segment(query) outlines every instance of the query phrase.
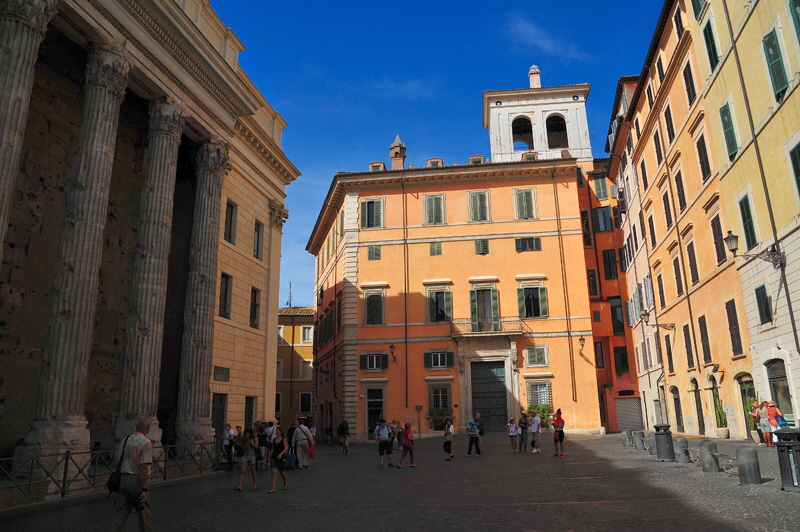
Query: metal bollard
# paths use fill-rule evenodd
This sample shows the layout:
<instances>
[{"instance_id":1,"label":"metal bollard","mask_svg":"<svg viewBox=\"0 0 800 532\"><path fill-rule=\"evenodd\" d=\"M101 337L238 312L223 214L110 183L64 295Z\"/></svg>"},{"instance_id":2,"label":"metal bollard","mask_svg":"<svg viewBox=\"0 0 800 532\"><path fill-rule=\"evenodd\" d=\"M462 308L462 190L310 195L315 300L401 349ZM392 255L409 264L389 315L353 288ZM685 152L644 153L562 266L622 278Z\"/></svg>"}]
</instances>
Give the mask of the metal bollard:
<instances>
[{"instance_id":1,"label":"metal bollard","mask_svg":"<svg viewBox=\"0 0 800 532\"><path fill-rule=\"evenodd\" d=\"M673 439L673 445L674 449L675 461L678 463L688 464L691 461L688 453L688 439L682 436L678 436Z\"/></svg>"},{"instance_id":2,"label":"metal bollard","mask_svg":"<svg viewBox=\"0 0 800 532\"><path fill-rule=\"evenodd\" d=\"M645 451L644 432L642 431L636 431L632 433L634 448L637 451Z\"/></svg>"},{"instance_id":3,"label":"metal bollard","mask_svg":"<svg viewBox=\"0 0 800 532\"><path fill-rule=\"evenodd\" d=\"M738 469L740 485L761 484L761 480L760 467L756 448L751 446L743 446L736 449L736 456L738 464Z\"/></svg>"},{"instance_id":4,"label":"metal bollard","mask_svg":"<svg viewBox=\"0 0 800 532\"><path fill-rule=\"evenodd\" d=\"M656 444L658 460L661 461L674 461L675 459L674 446L672 440L672 434L669 430L670 425L666 424L658 424L654 426L655 430L654 437Z\"/></svg>"},{"instance_id":5,"label":"metal bollard","mask_svg":"<svg viewBox=\"0 0 800 532\"><path fill-rule=\"evenodd\" d=\"M657 454L656 441L656 433L650 433L646 438L646 446L651 456L655 456Z\"/></svg>"},{"instance_id":6,"label":"metal bollard","mask_svg":"<svg viewBox=\"0 0 800 532\"><path fill-rule=\"evenodd\" d=\"M630 447L633 445L632 438L632 431L628 429L626 429L622 431L623 442L623 446L626 447Z\"/></svg>"},{"instance_id":7,"label":"metal bollard","mask_svg":"<svg viewBox=\"0 0 800 532\"><path fill-rule=\"evenodd\" d=\"M700 445L700 455L702 466L702 471L705 473L716 473L721 471L716 453L717 453L717 448L716 444L708 440L704 440Z\"/></svg>"}]
</instances>

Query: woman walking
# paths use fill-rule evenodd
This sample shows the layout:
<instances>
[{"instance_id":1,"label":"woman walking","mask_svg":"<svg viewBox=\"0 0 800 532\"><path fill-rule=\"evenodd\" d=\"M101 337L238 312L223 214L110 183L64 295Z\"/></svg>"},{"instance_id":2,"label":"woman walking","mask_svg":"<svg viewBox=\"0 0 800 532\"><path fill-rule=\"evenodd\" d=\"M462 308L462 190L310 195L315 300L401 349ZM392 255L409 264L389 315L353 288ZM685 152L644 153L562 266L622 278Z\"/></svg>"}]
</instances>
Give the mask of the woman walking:
<instances>
[{"instance_id":1,"label":"woman walking","mask_svg":"<svg viewBox=\"0 0 800 532\"><path fill-rule=\"evenodd\" d=\"M450 461L453 459L452 446L454 431L452 420L448 418L445 421L443 450L449 456L444 461Z\"/></svg>"},{"instance_id":2,"label":"woman walking","mask_svg":"<svg viewBox=\"0 0 800 532\"><path fill-rule=\"evenodd\" d=\"M564 431L563 431L565 423L562 417L561 409L557 409L553 422L554 434L554 443L555 453L551 457L564 457L563 451L564 447ZM560 446L560 452L559 449L559 444Z\"/></svg>"},{"instance_id":3,"label":"woman walking","mask_svg":"<svg viewBox=\"0 0 800 532\"><path fill-rule=\"evenodd\" d=\"M403 453L396 465L396 468L402 468L401 464L406 455L410 455L410 467L417 467L414 462L413 434L411 430L411 423L406 423L405 428L403 432Z\"/></svg>"},{"instance_id":4,"label":"woman walking","mask_svg":"<svg viewBox=\"0 0 800 532\"><path fill-rule=\"evenodd\" d=\"M248 427L244 431L243 435L237 439L237 444L244 454L240 457L241 465L239 484L234 490L241 492L243 483L248 465L251 471L253 482L252 490L257 490L256 453L258 447L258 443L256 438L254 437L252 429Z\"/></svg>"},{"instance_id":5,"label":"woman walking","mask_svg":"<svg viewBox=\"0 0 800 532\"><path fill-rule=\"evenodd\" d=\"M280 473L283 480L283 490L288 489L288 481L285 469L285 458L289 448L287 438L285 438L281 427L275 427L275 437L272 443L272 451L270 463L271 473L271 489L268 493L276 493L277 474Z\"/></svg>"},{"instance_id":6,"label":"woman walking","mask_svg":"<svg viewBox=\"0 0 800 532\"><path fill-rule=\"evenodd\" d=\"M526 413L522 411L520 419L518 423L519 431L519 452L524 452L527 450L528 440L528 431L530 424Z\"/></svg>"},{"instance_id":7,"label":"woman walking","mask_svg":"<svg viewBox=\"0 0 800 532\"><path fill-rule=\"evenodd\" d=\"M512 450L512 454L517 452L517 432L518 428L514 418L511 418L509 422L506 426L506 429L509 436Z\"/></svg>"},{"instance_id":8,"label":"woman walking","mask_svg":"<svg viewBox=\"0 0 800 532\"><path fill-rule=\"evenodd\" d=\"M766 410L771 433L769 434L770 444L768 445L775 448L775 442L777 441L777 437L773 433L780 429L780 425L776 417L777 416L782 416L781 411L777 407L774 402L771 401L767 403Z\"/></svg>"},{"instance_id":9,"label":"woman walking","mask_svg":"<svg viewBox=\"0 0 800 532\"><path fill-rule=\"evenodd\" d=\"M768 401L763 401L760 405L754 401L754 409L751 414L755 419L755 425L763 443L759 445L765 445L768 447L772 447L772 438L770 421L768 416L767 409Z\"/></svg>"}]
</instances>

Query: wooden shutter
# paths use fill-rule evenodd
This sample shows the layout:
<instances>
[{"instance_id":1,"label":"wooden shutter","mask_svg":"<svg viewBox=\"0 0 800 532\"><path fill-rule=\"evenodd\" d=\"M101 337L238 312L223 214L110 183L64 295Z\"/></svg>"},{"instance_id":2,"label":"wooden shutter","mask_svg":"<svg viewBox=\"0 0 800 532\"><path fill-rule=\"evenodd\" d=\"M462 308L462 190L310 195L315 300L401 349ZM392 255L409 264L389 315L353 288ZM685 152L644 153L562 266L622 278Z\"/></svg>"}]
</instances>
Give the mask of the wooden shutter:
<instances>
[{"instance_id":1,"label":"wooden shutter","mask_svg":"<svg viewBox=\"0 0 800 532\"><path fill-rule=\"evenodd\" d=\"M776 96L788 87L788 82L783 64L782 57L775 29L773 29L770 33L765 36L763 40L763 44L765 55L767 59L773 90Z\"/></svg>"},{"instance_id":2,"label":"wooden shutter","mask_svg":"<svg viewBox=\"0 0 800 532\"><path fill-rule=\"evenodd\" d=\"M447 351L446 356L447 367L453 367L454 365L454 353L452 352L448 352Z\"/></svg>"},{"instance_id":3,"label":"wooden shutter","mask_svg":"<svg viewBox=\"0 0 800 532\"><path fill-rule=\"evenodd\" d=\"M725 261L726 257L726 254L723 236L719 214L711 220L712 235L713 235L716 257L718 264Z\"/></svg>"},{"instance_id":4,"label":"wooden shutter","mask_svg":"<svg viewBox=\"0 0 800 532\"><path fill-rule=\"evenodd\" d=\"M708 364L712 362L712 356L710 348L709 341L706 317L701 315L698 319L698 324L700 333L702 350L703 352L703 360L704 364Z\"/></svg>"},{"instance_id":5,"label":"wooden shutter","mask_svg":"<svg viewBox=\"0 0 800 532\"><path fill-rule=\"evenodd\" d=\"M736 311L735 300L730 300L725 304L731 342L732 352L735 355L743 354L743 350L739 328L737 312Z\"/></svg>"},{"instance_id":6,"label":"wooden shutter","mask_svg":"<svg viewBox=\"0 0 800 532\"><path fill-rule=\"evenodd\" d=\"M475 221L479 221L479 214L480 210L479 199L479 194L474 192L470 194L470 221L474 222Z\"/></svg>"},{"instance_id":7,"label":"wooden shutter","mask_svg":"<svg viewBox=\"0 0 800 532\"><path fill-rule=\"evenodd\" d=\"M432 366L432 353L427 352L423 354L424 362L424 367L427 368L431 368Z\"/></svg>"},{"instance_id":8,"label":"wooden shutter","mask_svg":"<svg viewBox=\"0 0 800 532\"><path fill-rule=\"evenodd\" d=\"M790 157L792 164L793 171L798 191L800 193L800 143L790 151ZM800 20L800 14L796 14L796 20ZM800 29L798 29L798 33L800 33Z\"/></svg>"},{"instance_id":9,"label":"wooden shutter","mask_svg":"<svg viewBox=\"0 0 800 532\"><path fill-rule=\"evenodd\" d=\"M727 149L728 156L732 159L738 151L738 147L735 132L733 126L729 103L726 103L719 111L722 127ZM698 151L700 151L700 146L698 143ZM703 151L705 151L705 146L703 143Z\"/></svg>"},{"instance_id":10,"label":"wooden shutter","mask_svg":"<svg viewBox=\"0 0 800 532\"><path fill-rule=\"evenodd\" d=\"M448 321L452 320L452 293L449 291L444 291L445 311L445 316Z\"/></svg>"},{"instance_id":11,"label":"wooden shutter","mask_svg":"<svg viewBox=\"0 0 800 532\"><path fill-rule=\"evenodd\" d=\"M533 240L533 247L534 251L540 251L542 250L541 239L540 237L534 237Z\"/></svg>"},{"instance_id":12,"label":"wooden shutter","mask_svg":"<svg viewBox=\"0 0 800 532\"><path fill-rule=\"evenodd\" d=\"M434 202L435 196L426 196L425 201L425 224L435 224L434 218L435 220L434 208Z\"/></svg>"},{"instance_id":13,"label":"wooden shutter","mask_svg":"<svg viewBox=\"0 0 800 532\"><path fill-rule=\"evenodd\" d=\"M383 227L382 214L382 201L378 200L373 200L374 208L374 227Z\"/></svg>"},{"instance_id":14,"label":"wooden shutter","mask_svg":"<svg viewBox=\"0 0 800 532\"><path fill-rule=\"evenodd\" d=\"M366 370L367 368L367 355L360 355L359 357L359 361L360 369L362 370Z\"/></svg>"},{"instance_id":15,"label":"wooden shutter","mask_svg":"<svg viewBox=\"0 0 800 532\"><path fill-rule=\"evenodd\" d=\"M523 250L522 239L520 238L516 238L515 241L515 246L516 252L522 252Z\"/></svg>"},{"instance_id":16,"label":"wooden shutter","mask_svg":"<svg viewBox=\"0 0 800 532\"><path fill-rule=\"evenodd\" d=\"M757 245L757 240L750 206L749 197L745 195L739 202L740 211L747 249L748 251Z\"/></svg>"},{"instance_id":17,"label":"wooden shutter","mask_svg":"<svg viewBox=\"0 0 800 532\"><path fill-rule=\"evenodd\" d=\"M685 348L687 357L687 363L689 368L695 367L694 358L692 350L692 342L690 330L689 325L683 325L683 332L685 344Z\"/></svg>"},{"instance_id":18,"label":"wooden shutter","mask_svg":"<svg viewBox=\"0 0 800 532\"><path fill-rule=\"evenodd\" d=\"M381 357L381 368L384 369L388 369L389 364L388 361L388 354L382 354Z\"/></svg>"},{"instance_id":19,"label":"wooden shutter","mask_svg":"<svg viewBox=\"0 0 800 532\"><path fill-rule=\"evenodd\" d=\"M540 317L547 317L549 314L547 293L547 289L545 287L541 287L537 290L539 290L539 295Z\"/></svg>"},{"instance_id":20,"label":"wooden shutter","mask_svg":"<svg viewBox=\"0 0 800 532\"><path fill-rule=\"evenodd\" d=\"M362 229L367 227L367 201L360 201L360 221Z\"/></svg>"},{"instance_id":21,"label":"wooden shutter","mask_svg":"<svg viewBox=\"0 0 800 532\"><path fill-rule=\"evenodd\" d=\"M709 62L712 72L718 64L719 60L715 39L711 22L708 22L703 29L703 33ZM765 43L765 51L766 49L766 41Z\"/></svg>"},{"instance_id":22,"label":"wooden shutter","mask_svg":"<svg viewBox=\"0 0 800 532\"><path fill-rule=\"evenodd\" d=\"M674 373L674 364L673 360L672 351L671 340L670 335L666 334L664 339L665 341L665 347L668 365L668 371L670 374Z\"/></svg>"},{"instance_id":23,"label":"wooden shutter","mask_svg":"<svg viewBox=\"0 0 800 532\"><path fill-rule=\"evenodd\" d=\"M687 255L689 260L690 274L692 284L699 282L699 275L696 256L694 245L694 242L692 242L687 245Z\"/></svg>"},{"instance_id":24,"label":"wooden shutter","mask_svg":"<svg viewBox=\"0 0 800 532\"><path fill-rule=\"evenodd\" d=\"M499 291L496 289L492 289L491 292L492 323L493 331L500 331L500 323L499 300Z\"/></svg>"},{"instance_id":25,"label":"wooden shutter","mask_svg":"<svg viewBox=\"0 0 800 532\"><path fill-rule=\"evenodd\" d=\"M525 288L517 288L518 308L519 318L524 318L531 317L526 314L525 296Z\"/></svg>"},{"instance_id":26,"label":"wooden shutter","mask_svg":"<svg viewBox=\"0 0 800 532\"><path fill-rule=\"evenodd\" d=\"M477 290L470 290L470 301L471 319L472 331L476 333L479 329L478 316L478 295Z\"/></svg>"},{"instance_id":27,"label":"wooden shutter","mask_svg":"<svg viewBox=\"0 0 800 532\"><path fill-rule=\"evenodd\" d=\"M772 321L772 312L770 299L767 293L766 286L763 285L756 288L755 292L761 325L762 324Z\"/></svg>"},{"instance_id":28,"label":"wooden shutter","mask_svg":"<svg viewBox=\"0 0 800 532\"><path fill-rule=\"evenodd\" d=\"M480 210L479 209L480 220L484 221L488 220L488 198L486 192L478 193Z\"/></svg>"}]
</instances>

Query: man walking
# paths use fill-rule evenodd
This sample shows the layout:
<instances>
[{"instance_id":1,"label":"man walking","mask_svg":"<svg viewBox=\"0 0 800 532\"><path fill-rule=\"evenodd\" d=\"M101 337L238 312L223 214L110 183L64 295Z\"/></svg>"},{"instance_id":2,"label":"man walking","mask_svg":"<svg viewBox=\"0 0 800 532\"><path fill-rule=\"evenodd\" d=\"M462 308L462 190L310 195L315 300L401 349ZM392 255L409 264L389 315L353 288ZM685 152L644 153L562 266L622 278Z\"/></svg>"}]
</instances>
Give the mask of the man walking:
<instances>
[{"instance_id":1,"label":"man walking","mask_svg":"<svg viewBox=\"0 0 800 532\"><path fill-rule=\"evenodd\" d=\"M484 434L484 428L483 421L480 413L475 413L474 419L474 423L478 426L478 440L477 444L480 451L479 455L484 452L482 445L482 437Z\"/></svg>"},{"instance_id":2,"label":"man walking","mask_svg":"<svg viewBox=\"0 0 800 532\"><path fill-rule=\"evenodd\" d=\"M374 430L374 438L379 444L380 465L377 467L382 468L384 467L384 456L389 455L389 462L391 465L391 458L392 450L390 446L390 436L392 433L392 429L386 425L386 419L380 419L379 423Z\"/></svg>"},{"instance_id":3,"label":"man walking","mask_svg":"<svg viewBox=\"0 0 800 532\"><path fill-rule=\"evenodd\" d=\"M531 412L533 417L531 421L531 446L533 447L531 453L540 453L539 443L541 430L541 420L536 411L535 410Z\"/></svg>"},{"instance_id":4,"label":"man walking","mask_svg":"<svg viewBox=\"0 0 800 532\"><path fill-rule=\"evenodd\" d=\"M149 498L148 480L152 458L152 443L146 436L149 432L151 425L151 421L148 415L142 415L137 418L137 431L118 444L117 460L121 460L121 479L117 503L121 503L117 508L114 524L114 530L121 532L132 509L136 510L140 532L152 532L152 516Z\"/></svg>"},{"instance_id":5,"label":"man walking","mask_svg":"<svg viewBox=\"0 0 800 532\"><path fill-rule=\"evenodd\" d=\"M309 451L312 439L311 433L305 425L303 420L300 420L298 425L292 436L292 445L295 449L297 457L297 467L309 469Z\"/></svg>"},{"instance_id":6,"label":"man walking","mask_svg":"<svg viewBox=\"0 0 800 532\"><path fill-rule=\"evenodd\" d=\"M480 436L479 427L475 419L470 419L468 422L469 426L468 430L469 438L468 452L464 456L471 456L473 447L474 447L476 452L477 456L481 456L481 449L479 444Z\"/></svg>"}]
</instances>

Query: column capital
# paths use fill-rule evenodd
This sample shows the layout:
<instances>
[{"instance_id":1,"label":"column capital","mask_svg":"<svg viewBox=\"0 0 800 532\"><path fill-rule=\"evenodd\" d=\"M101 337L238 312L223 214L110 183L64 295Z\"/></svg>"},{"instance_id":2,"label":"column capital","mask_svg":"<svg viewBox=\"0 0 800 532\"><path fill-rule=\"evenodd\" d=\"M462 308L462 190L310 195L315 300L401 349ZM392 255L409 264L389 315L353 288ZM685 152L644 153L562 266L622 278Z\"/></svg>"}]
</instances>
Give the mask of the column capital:
<instances>
[{"instance_id":1,"label":"column capital","mask_svg":"<svg viewBox=\"0 0 800 532\"><path fill-rule=\"evenodd\" d=\"M96 86L114 93L121 100L124 96L130 69L130 65L123 47L118 44L113 43L109 44L93 44L86 72L86 85L91 86Z\"/></svg>"},{"instance_id":2,"label":"column capital","mask_svg":"<svg viewBox=\"0 0 800 532\"><path fill-rule=\"evenodd\" d=\"M48 24L57 12L56 7L57 0L0 0L0 18L15 18L29 25L43 35L46 30Z\"/></svg>"},{"instance_id":3,"label":"column capital","mask_svg":"<svg viewBox=\"0 0 800 532\"><path fill-rule=\"evenodd\" d=\"M180 140L185 121L184 108L175 102L171 102L165 98L159 98L151 102L150 106L149 129L151 135L158 135L169 136L176 140Z\"/></svg>"},{"instance_id":4,"label":"column capital","mask_svg":"<svg viewBox=\"0 0 800 532\"><path fill-rule=\"evenodd\" d=\"M222 177L230 170L229 157L229 152L230 144L220 139L216 138L205 141L201 146L197 155L198 170L202 171L206 171L216 175Z\"/></svg>"},{"instance_id":5,"label":"column capital","mask_svg":"<svg viewBox=\"0 0 800 532\"><path fill-rule=\"evenodd\" d=\"M270 213L270 217L273 225L279 229L281 229L289 216L289 211L285 208L284 204L276 200L270 200L269 205Z\"/></svg>"}]
</instances>

